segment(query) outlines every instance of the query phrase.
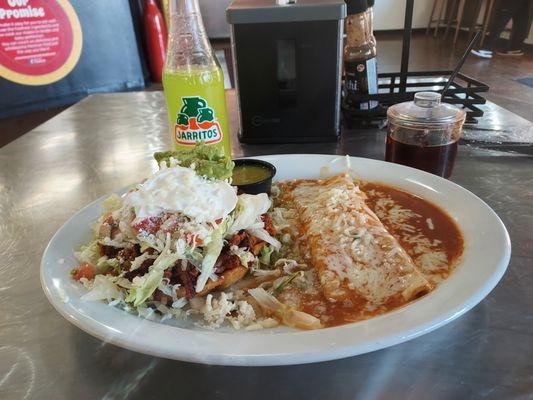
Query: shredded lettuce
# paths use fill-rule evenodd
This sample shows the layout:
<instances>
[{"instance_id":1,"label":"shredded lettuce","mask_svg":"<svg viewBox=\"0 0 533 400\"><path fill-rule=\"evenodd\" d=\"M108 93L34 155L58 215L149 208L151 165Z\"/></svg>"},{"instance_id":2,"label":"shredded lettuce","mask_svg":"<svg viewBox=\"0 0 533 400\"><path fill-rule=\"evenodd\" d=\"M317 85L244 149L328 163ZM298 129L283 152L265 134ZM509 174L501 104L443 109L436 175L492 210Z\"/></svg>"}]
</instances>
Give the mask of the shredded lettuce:
<instances>
[{"instance_id":1,"label":"shredded lettuce","mask_svg":"<svg viewBox=\"0 0 533 400\"><path fill-rule=\"evenodd\" d=\"M278 296L285 287L290 283L297 277L303 275L303 271L298 271L286 277L274 288L273 293L274 296Z\"/></svg>"},{"instance_id":2,"label":"shredded lettuce","mask_svg":"<svg viewBox=\"0 0 533 400\"><path fill-rule=\"evenodd\" d=\"M249 289L248 292L256 301L262 309L272 312L286 325L303 329L315 329L322 328L323 326L320 320L312 315L297 310L281 302L271 294L267 292L262 288L258 287L259 288Z\"/></svg>"},{"instance_id":3,"label":"shredded lettuce","mask_svg":"<svg viewBox=\"0 0 533 400\"><path fill-rule=\"evenodd\" d=\"M281 243L275 238L270 235L264 228L256 228L252 229L247 229L248 232L252 235L270 244L274 250L278 251L281 247Z\"/></svg>"},{"instance_id":4,"label":"shredded lettuce","mask_svg":"<svg viewBox=\"0 0 533 400\"><path fill-rule=\"evenodd\" d=\"M150 297L160 284L163 278L164 271L171 266L178 260L179 256L178 254L170 254L166 253L159 256L151 267L148 273L141 277L135 277L132 286L126 299L127 302L133 302L133 305L136 307L142 304Z\"/></svg>"},{"instance_id":5,"label":"shredded lettuce","mask_svg":"<svg viewBox=\"0 0 533 400\"><path fill-rule=\"evenodd\" d=\"M116 210L119 210L122 206L122 200L117 194L113 194L108 197L102 201L102 205L107 212L112 212Z\"/></svg>"},{"instance_id":6,"label":"shredded lettuce","mask_svg":"<svg viewBox=\"0 0 533 400\"><path fill-rule=\"evenodd\" d=\"M214 269L215 263L223 248L223 239L226 228L226 223L223 222L214 230L211 236L211 240L205 248L205 251L201 267L201 273L197 280L195 289L199 293L205 286Z\"/></svg>"},{"instance_id":7,"label":"shredded lettuce","mask_svg":"<svg viewBox=\"0 0 533 400\"><path fill-rule=\"evenodd\" d=\"M81 299L90 301L107 300L109 301L117 299L122 299L123 294L120 288L114 283L115 277L104 275L97 275L92 283L92 287L89 292L83 295Z\"/></svg>"},{"instance_id":8,"label":"shredded lettuce","mask_svg":"<svg viewBox=\"0 0 533 400\"><path fill-rule=\"evenodd\" d=\"M261 248L259 260L263 265L267 265L267 266L271 264L271 256L274 250L271 246L267 245L265 245Z\"/></svg>"},{"instance_id":9,"label":"shredded lettuce","mask_svg":"<svg viewBox=\"0 0 533 400\"><path fill-rule=\"evenodd\" d=\"M242 266L247 266L251 262L253 263L256 258L253 253L243 248L239 248L238 246L233 245L230 249L232 253L233 254L237 256L241 262Z\"/></svg>"},{"instance_id":10,"label":"shredded lettuce","mask_svg":"<svg viewBox=\"0 0 533 400\"><path fill-rule=\"evenodd\" d=\"M253 195L245 194L239 195L233 218L234 219L228 230L228 234L232 234L244 229L262 228L264 225L260 219L261 215L267 212L271 205L271 202L266 193L259 193L261 194Z\"/></svg>"},{"instance_id":11,"label":"shredded lettuce","mask_svg":"<svg viewBox=\"0 0 533 400\"><path fill-rule=\"evenodd\" d=\"M145 252L139 256L134 259L130 266L129 270L132 271L139 268L142 264L145 261L149 259L155 259L158 257Z\"/></svg>"},{"instance_id":12,"label":"shredded lettuce","mask_svg":"<svg viewBox=\"0 0 533 400\"><path fill-rule=\"evenodd\" d=\"M113 268L117 273L121 273L120 262L117 258L113 258L111 259L102 259L98 261L96 266L97 268L97 272L100 273L105 273L109 268Z\"/></svg>"},{"instance_id":13,"label":"shredded lettuce","mask_svg":"<svg viewBox=\"0 0 533 400\"><path fill-rule=\"evenodd\" d=\"M74 253L77 259L80 263L87 263L91 265L96 266L100 257L98 242L94 240L89 243L89 244L81 246L79 251Z\"/></svg>"}]
</instances>

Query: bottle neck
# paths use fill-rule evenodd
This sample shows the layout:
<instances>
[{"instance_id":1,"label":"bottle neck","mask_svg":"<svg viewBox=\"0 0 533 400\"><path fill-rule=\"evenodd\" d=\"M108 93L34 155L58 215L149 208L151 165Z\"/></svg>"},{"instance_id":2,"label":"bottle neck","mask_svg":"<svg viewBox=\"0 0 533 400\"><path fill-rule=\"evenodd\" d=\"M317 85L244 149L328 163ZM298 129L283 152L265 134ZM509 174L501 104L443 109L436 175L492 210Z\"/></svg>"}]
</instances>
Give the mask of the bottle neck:
<instances>
[{"instance_id":1,"label":"bottle neck","mask_svg":"<svg viewBox=\"0 0 533 400\"><path fill-rule=\"evenodd\" d=\"M345 32L346 34L345 47L344 51L346 60L359 61L370 59L376 56L376 44L372 28L372 9L370 8L365 11L357 14L348 15L345 21Z\"/></svg>"},{"instance_id":2,"label":"bottle neck","mask_svg":"<svg viewBox=\"0 0 533 400\"><path fill-rule=\"evenodd\" d=\"M215 58L203 23L198 0L169 0L169 14L170 24L168 48L165 66L166 70L214 69L219 66Z\"/></svg>"}]
</instances>

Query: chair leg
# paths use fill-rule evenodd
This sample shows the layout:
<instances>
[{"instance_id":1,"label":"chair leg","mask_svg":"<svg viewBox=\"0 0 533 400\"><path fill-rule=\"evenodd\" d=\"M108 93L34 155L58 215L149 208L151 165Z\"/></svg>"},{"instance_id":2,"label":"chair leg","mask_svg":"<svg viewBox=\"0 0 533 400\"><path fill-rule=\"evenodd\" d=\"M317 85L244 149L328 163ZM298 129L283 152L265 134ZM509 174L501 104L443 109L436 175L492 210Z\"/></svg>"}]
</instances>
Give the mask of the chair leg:
<instances>
[{"instance_id":1,"label":"chair leg","mask_svg":"<svg viewBox=\"0 0 533 400\"><path fill-rule=\"evenodd\" d=\"M466 0L459 0L459 6L457 16L457 23L453 41L454 46L456 44L459 33L461 27L463 14Z\"/></svg>"},{"instance_id":2,"label":"chair leg","mask_svg":"<svg viewBox=\"0 0 533 400\"><path fill-rule=\"evenodd\" d=\"M449 11L446 27L444 35L444 39L446 39L448 35L451 25L452 19L454 15L456 6L457 4L457 0L452 0L451 7L450 5Z\"/></svg>"},{"instance_id":3,"label":"chair leg","mask_svg":"<svg viewBox=\"0 0 533 400\"><path fill-rule=\"evenodd\" d=\"M448 0L444 0L441 9L441 13L440 11L438 24L439 28L442 21L443 22L445 17L445 13L448 5Z\"/></svg>"},{"instance_id":4,"label":"chair leg","mask_svg":"<svg viewBox=\"0 0 533 400\"><path fill-rule=\"evenodd\" d=\"M437 18L436 23L436 25L434 31L434 37L436 37L438 33L438 29L440 28L440 14L441 16L443 6L445 1L444 0L442 1L439 0L439 7L436 18Z\"/></svg>"},{"instance_id":5,"label":"chair leg","mask_svg":"<svg viewBox=\"0 0 533 400\"><path fill-rule=\"evenodd\" d=\"M473 18L469 27L468 42L469 43L473 36L477 26L477 22L481 8L482 0L476 0L475 10L473 16Z\"/></svg>"},{"instance_id":6,"label":"chair leg","mask_svg":"<svg viewBox=\"0 0 533 400\"><path fill-rule=\"evenodd\" d=\"M433 21L434 14L436 7L438 1L439 3L439 0L434 0L434 1L428 24L426 31L426 35L429 34L430 28L431 30L431 25Z\"/></svg>"},{"instance_id":7,"label":"chair leg","mask_svg":"<svg viewBox=\"0 0 533 400\"><path fill-rule=\"evenodd\" d=\"M484 19L482 29L482 36L479 46L481 49L484 43L486 34L488 27L488 25L491 20L494 3L495 0L489 0L487 7L485 11Z\"/></svg>"}]
</instances>

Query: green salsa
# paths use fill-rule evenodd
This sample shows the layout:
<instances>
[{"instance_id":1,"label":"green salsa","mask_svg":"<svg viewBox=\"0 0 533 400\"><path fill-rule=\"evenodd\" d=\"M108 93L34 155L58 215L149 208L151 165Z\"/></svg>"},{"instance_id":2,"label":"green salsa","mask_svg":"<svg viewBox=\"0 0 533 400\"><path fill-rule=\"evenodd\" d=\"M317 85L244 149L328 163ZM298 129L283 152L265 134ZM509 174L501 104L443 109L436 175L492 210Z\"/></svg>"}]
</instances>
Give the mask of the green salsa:
<instances>
[{"instance_id":1,"label":"green salsa","mask_svg":"<svg viewBox=\"0 0 533 400\"><path fill-rule=\"evenodd\" d=\"M233 177L232 184L237 186L250 184L259 182L270 177L272 173L267 169L259 165L247 164L235 166L233 170Z\"/></svg>"}]
</instances>

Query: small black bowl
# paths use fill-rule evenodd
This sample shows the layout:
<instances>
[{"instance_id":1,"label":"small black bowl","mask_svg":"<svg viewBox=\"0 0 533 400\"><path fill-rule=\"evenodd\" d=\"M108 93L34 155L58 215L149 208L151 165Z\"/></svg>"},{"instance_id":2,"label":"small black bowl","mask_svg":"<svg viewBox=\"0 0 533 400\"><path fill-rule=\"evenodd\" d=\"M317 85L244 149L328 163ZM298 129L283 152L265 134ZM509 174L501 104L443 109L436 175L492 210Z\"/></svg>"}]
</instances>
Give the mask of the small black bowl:
<instances>
[{"instance_id":1,"label":"small black bowl","mask_svg":"<svg viewBox=\"0 0 533 400\"><path fill-rule=\"evenodd\" d=\"M265 161L256 159L234 159L235 167L236 168L239 166L250 165L254 165L263 168L269 172L269 176L268 177L256 182L240 185L235 185L239 190L241 192L249 194L253 194L266 193L270 196L272 180L276 173L276 168L271 164Z\"/></svg>"}]
</instances>

